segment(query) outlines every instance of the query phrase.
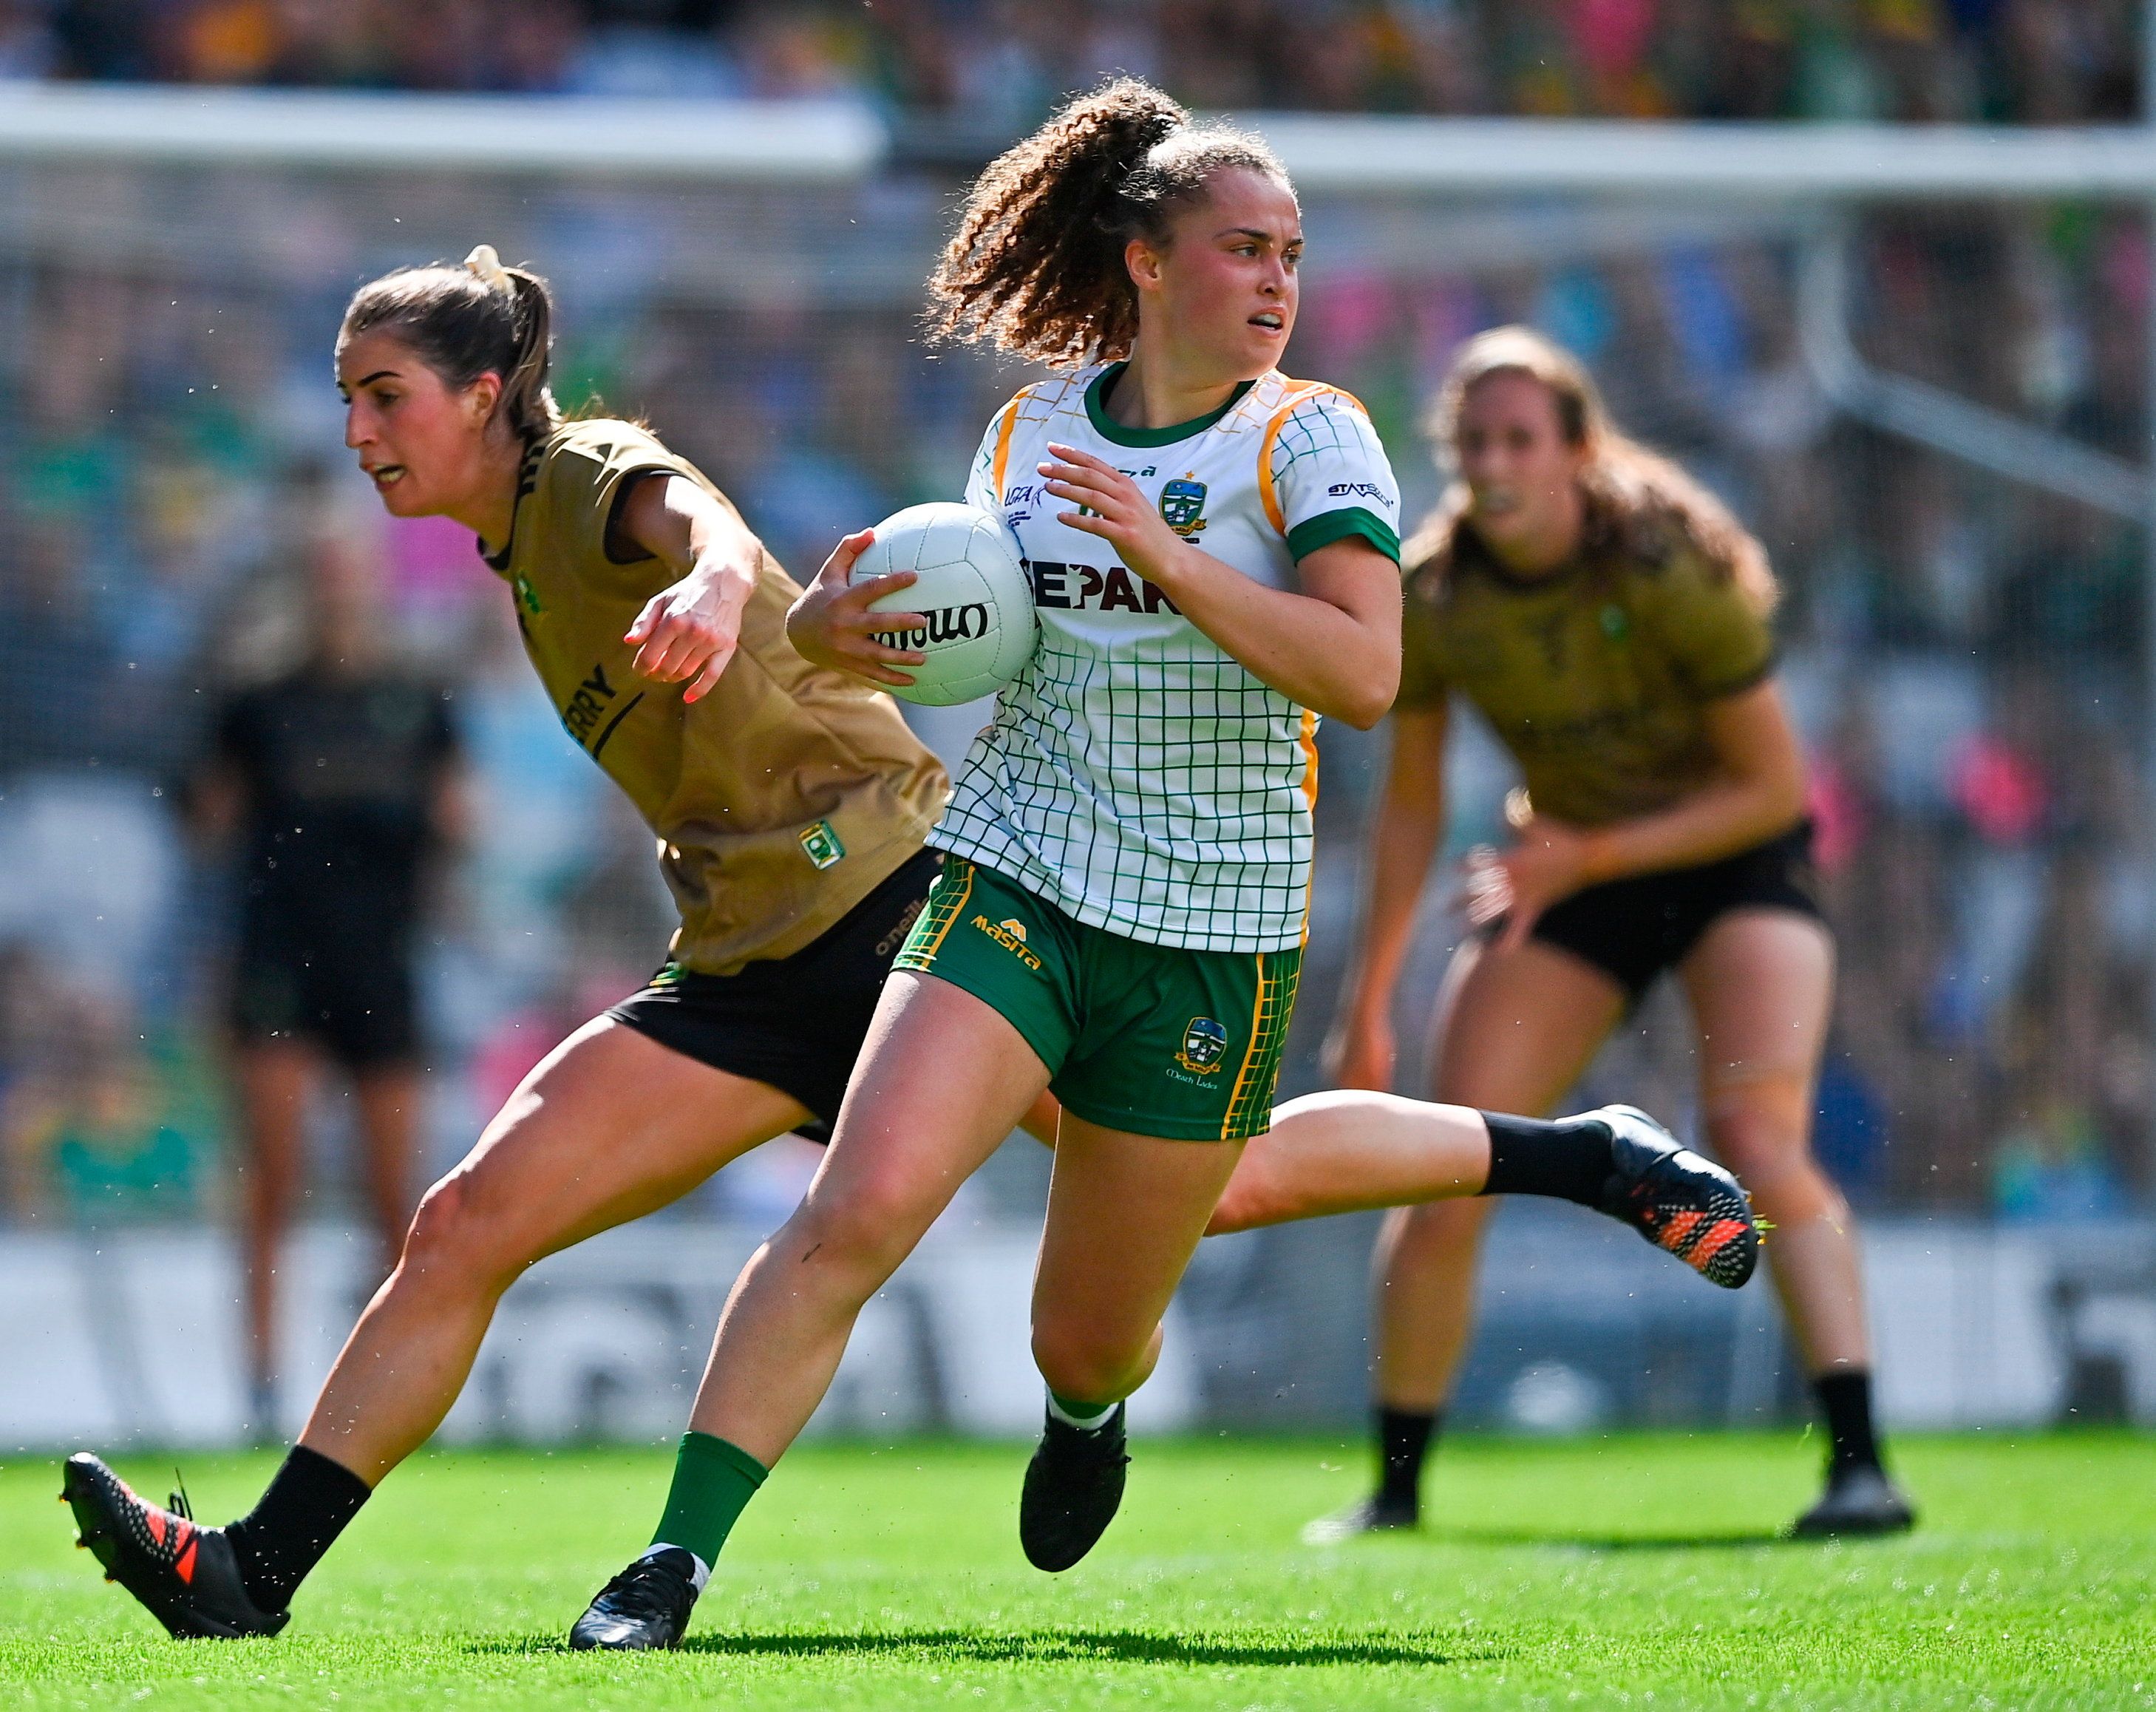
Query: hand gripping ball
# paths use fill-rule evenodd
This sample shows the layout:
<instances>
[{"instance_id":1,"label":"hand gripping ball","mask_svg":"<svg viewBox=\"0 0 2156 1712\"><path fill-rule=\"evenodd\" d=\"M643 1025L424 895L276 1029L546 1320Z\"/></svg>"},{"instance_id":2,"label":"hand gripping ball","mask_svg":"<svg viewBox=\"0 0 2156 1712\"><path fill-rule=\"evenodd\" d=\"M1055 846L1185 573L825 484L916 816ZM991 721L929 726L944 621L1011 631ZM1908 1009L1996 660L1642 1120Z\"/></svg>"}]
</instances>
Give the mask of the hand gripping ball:
<instances>
[{"instance_id":1,"label":"hand gripping ball","mask_svg":"<svg viewBox=\"0 0 2156 1712\"><path fill-rule=\"evenodd\" d=\"M897 667L916 680L910 686L891 686L892 695L916 703L940 706L965 702L993 694L1017 676L1032 656L1039 636L1031 588L1016 537L998 517L968 504L934 502L905 508L875 527L875 540L856 561L851 573L855 579L911 569L917 575L915 584L877 599L870 610L911 611L926 616L926 628L878 634L886 645L926 653L923 666Z\"/></svg>"}]
</instances>

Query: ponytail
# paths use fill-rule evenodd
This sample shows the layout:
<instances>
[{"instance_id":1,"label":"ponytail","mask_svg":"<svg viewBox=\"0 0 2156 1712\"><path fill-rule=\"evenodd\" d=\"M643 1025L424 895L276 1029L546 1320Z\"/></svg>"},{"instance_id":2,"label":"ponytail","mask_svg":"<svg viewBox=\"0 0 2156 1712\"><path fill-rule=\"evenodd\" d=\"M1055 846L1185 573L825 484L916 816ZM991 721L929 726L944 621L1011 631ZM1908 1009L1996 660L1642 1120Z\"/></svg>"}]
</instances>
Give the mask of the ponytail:
<instances>
[{"instance_id":1,"label":"ponytail","mask_svg":"<svg viewBox=\"0 0 2156 1712\"><path fill-rule=\"evenodd\" d=\"M500 376L502 387L494 415L526 445L543 439L558 427L562 417L548 386L553 306L545 279L525 269L504 267L491 245L480 244L459 265L443 263L395 270L362 286L347 306L339 337L340 345L371 331L388 330L413 349L452 388L462 392L489 372Z\"/></svg>"},{"instance_id":2,"label":"ponytail","mask_svg":"<svg viewBox=\"0 0 2156 1712\"><path fill-rule=\"evenodd\" d=\"M1123 258L1131 239L1163 239L1175 208L1201 197L1210 177L1224 170L1244 167L1287 183L1286 170L1260 137L1223 126L1194 124L1185 109L1147 83L1123 77L1070 102L1034 133L991 163L973 186L957 227L929 281L931 338L985 342L1019 357L1065 367L1127 355L1137 329L1137 299Z\"/></svg>"}]
</instances>

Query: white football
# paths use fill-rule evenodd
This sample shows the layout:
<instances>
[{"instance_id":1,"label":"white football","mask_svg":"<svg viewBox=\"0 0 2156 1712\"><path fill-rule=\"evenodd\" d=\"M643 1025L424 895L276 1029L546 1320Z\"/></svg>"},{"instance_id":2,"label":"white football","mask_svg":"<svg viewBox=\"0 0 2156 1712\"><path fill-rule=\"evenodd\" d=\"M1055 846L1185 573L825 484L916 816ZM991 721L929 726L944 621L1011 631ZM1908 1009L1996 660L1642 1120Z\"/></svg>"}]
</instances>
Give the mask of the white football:
<instances>
[{"instance_id":1,"label":"white football","mask_svg":"<svg viewBox=\"0 0 2156 1712\"><path fill-rule=\"evenodd\" d=\"M878 599L869 609L920 613L927 620L926 628L878 634L886 645L925 653L924 665L896 668L913 676L912 685L889 686L894 697L932 706L955 705L991 695L1018 676L1033 655L1039 636L1032 592L1017 538L999 518L968 504L934 502L905 508L875 527L873 542L855 563L851 575L857 578L912 570L918 581Z\"/></svg>"}]
</instances>

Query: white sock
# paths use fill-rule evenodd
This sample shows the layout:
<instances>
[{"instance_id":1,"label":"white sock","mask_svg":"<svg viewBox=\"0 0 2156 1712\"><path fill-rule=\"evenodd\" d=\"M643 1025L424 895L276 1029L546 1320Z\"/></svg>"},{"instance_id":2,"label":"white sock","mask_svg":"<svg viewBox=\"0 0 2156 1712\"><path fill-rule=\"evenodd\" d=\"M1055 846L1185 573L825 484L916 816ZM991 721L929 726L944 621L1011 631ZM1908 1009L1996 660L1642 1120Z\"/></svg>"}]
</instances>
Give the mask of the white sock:
<instances>
[{"instance_id":1,"label":"white sock","mask_svg":"<svg viewBox=\"0 0 2156 1712\"><path fill-rule=\"evenodd\" d=\"M1048 1411L1055 1418L1076 1429L1088 1432L1097 1431L1106 1425L1113 1416L1118 1405L1111 1403L1095 1415L1083 1416L1067 1411L1051 1392L1048 1400Z\"/></svg>"},{"instance_id":2,"label":"white sock","mask_svg":"<svg viewBox=\"0 0 2156 1712\"><path fill-rule=\"evenodd\" d=\"M693 1565L692 1581L696 1590L700 1596L710 1578L711 1568L701 1558L690 1551ZM653 1544L639 1558L639 1561L653 1557L664 1551L687 1549L671 1545L665 1541Z\"/></svg>"}]
</instances>

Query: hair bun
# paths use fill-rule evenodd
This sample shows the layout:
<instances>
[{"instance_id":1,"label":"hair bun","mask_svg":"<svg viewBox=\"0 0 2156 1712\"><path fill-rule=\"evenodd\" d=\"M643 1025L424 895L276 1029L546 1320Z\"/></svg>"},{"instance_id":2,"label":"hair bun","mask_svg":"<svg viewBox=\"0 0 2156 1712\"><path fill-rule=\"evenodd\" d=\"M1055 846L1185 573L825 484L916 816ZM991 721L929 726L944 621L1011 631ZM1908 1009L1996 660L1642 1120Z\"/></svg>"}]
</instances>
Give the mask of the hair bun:
<instances>
[{"instance_id":1,"label":"hair bun","mask_svg":"<svg viewBox=\"0 0 2156 1712\"><path fill-rule=\"evenodd\" d=\"M490 244L482 244L475 247L465 259L463 265L490 290L509 294L513 291L512 283L494 247Z\"/></svg>"}]
</instances>

